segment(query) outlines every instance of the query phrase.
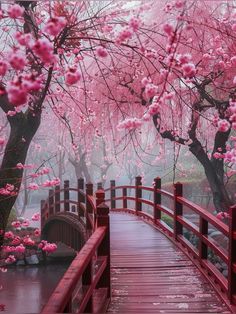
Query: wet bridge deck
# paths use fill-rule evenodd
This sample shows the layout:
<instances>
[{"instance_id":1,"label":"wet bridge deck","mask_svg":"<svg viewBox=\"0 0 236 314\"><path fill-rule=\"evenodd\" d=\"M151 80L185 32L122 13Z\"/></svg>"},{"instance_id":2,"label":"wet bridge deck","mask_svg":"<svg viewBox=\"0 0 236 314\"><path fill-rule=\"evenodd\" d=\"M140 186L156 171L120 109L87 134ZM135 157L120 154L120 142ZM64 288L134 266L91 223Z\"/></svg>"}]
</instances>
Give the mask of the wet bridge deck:
<instances>
[{"instance_id":1,"label":"wet bridge deck","mask_svg":"<svg viewBox=\"0 0 236 314\"><path fill-rule=\"evenodd\" d=\"M111 213L111 249L112 299L107 312L128 313L230 313L227 307L222 302L211 285L184 253L180 250L164 235L138 217L131 215L120 213Z\"/></svg>"}]
</instances>

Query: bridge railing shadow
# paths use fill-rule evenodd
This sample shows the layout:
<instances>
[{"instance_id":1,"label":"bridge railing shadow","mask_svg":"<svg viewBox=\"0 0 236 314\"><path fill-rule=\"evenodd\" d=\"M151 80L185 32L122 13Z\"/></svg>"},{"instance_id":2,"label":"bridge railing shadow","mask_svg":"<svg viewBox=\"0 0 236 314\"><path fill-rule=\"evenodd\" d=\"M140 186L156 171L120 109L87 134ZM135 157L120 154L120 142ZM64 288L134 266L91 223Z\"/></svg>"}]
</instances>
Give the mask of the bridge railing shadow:
<instances>
[{"instance_id":1,"label":"bridge railing shadow","mask_svg":"<svg viewBox=\"0 0 236 314\"><path fill-rule=\"evenodd\" d=\"M77 189L69 187L69 181L65 181L63 188L58 187L49 190L49 195L47 200L41 202L41 227L43 231L49 220L51 224L54 219L58 223L58 217L65 216L70 218L74 216L80 224L82 223L86 231L87 241L78 253L54 291L41 313L87 313L100 312L105 310L109 303L111 293L110 274L110 235L109 208L104 202L105 194L103 190L98 190L94 198L93 188L93 184L89 183L84 187L84 181L80 178ZM75 193L77 194L77 200L71 195ZM68 240L68 232L65 233L66 240Z\"/></svg>"},{"instance_id":2,"label":"bridge railing shadow","mask_svg":"<svg viewBox=\"0 0 236 314\"><path fill-rule=\"evenodd\" d=\"M111 210L127 212L138 216L160 229L178 246L189 256L205 276L214 286L218 292L227 303L236 304L236 206L230 207L228 213L228 219L227 223L223 222L211 213L183 197L183 185L179 183L174 184L174 193L167 192L161 188L161 178L154 178L153 187L142 186L142 179L139 175L136 179L134 186L116 186L114 180L110 180L110 187L105 190L108 197L105 201L110 204ZM218 269L209 257L210 251L228 266L228 274L226 278ZM209 234L210 226L227 238L228 242L227 247L224 247ZM184 215L184 209L191 210L198 218L198 222L193 222ZM197 239L197 245L193 245L190 240L186 235L190 233ZM149 191L149 199L144 197ZM163 203L163 199L168 200ZM167 220L172 223L166 223ZM188 233L184 232L186 229Z\"/></svg>"}]
</instances>

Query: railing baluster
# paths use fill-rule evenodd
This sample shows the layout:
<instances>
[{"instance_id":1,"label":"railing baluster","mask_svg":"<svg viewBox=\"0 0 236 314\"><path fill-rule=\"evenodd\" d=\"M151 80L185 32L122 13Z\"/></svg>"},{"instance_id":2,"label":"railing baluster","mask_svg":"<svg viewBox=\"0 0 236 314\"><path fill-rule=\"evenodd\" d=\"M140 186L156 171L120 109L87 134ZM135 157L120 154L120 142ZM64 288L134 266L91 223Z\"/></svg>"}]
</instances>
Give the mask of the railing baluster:
<instances>
[{"instance_id":1,"label":"railing baluster","mask_svg":"<svg viewBox=\"0 0 236 314\"><path fill-rule=\"evenodd\" d=\"M48 201L49 199L49 216L53 215L54 213L54 191L55 190L51 189L49 191Z\"/></svg>"},{"instance_id":2,"label":"railing baluster","mask_svg":"<svg viewBox=\"0 0 236 314\"><path fill-rule=\"evenodd\" d=\"M101 204L97 206L97 227L107 226L106 234L99 247L97 252L98 256L107 256L107 264L101 277L97 285L97 288L107 288L107 297L110 298L111 296L111 286L110 265L110 225L109 212L109 208L105 203L101 203Z\"/></svg>"},{"instance_id":3,"label":"railing baluster","mask_svg":"<svg viewBox=\"0 0 236 314\"><path fill-rule=\"evenodd\" d=\"M177 182L178 183L174 184L174 236L176 240L178 237L178 235L182 235L183 233L183 227L181 223L177 221L178 216L182 216L183 214L183 207L181 203L179 202L177 198L183 196L183 187L181 183Z\"/></svg>"},{"instance_id":4,"label":"railing baluster","mask_svg":"<svg viewBox=\"0 0 236 314\"><path fill-rule=\"evenodd\" d=\"M127 195L127 188L123 188L122 190L123 202L123 209L126 209L127 207L127 197L126 199Z\"/></svg>"},{"instance_id":5,"label":"railing baluster","mask_svg":"<svg viewBox=\"0 0 236 314\"><path fill-rule=\"evenodd\" d=\"M56 186L55 189L55 210L56 214L58 212L60 212L60 186Z\"/></svg>"},{"instance_id":6,"label":"railing baluster","mask_svg":"<svg viewBox=\"0 0 236 314\"><path fill-rule=\"evenodd\" d=\"M157 208L157 205L161 205L161 193L157 191L157 189L161 190L161 178L158 177L154 179L154 190L153 194L154 202L154 211L153 216L154 218L154 222L157 223L157 221L161 219L161 210Z\"/></svg>"},{"instance_id":7,"label":"railing baluster","mask_svg":"<svg viewBox=\"0 0 236 314\"><path fill-rule=\"evenodd\" d=\"M69 180L65 180L64 183L64 211L69 211L70 209L69 198L70 200L69 184Z\"/></svg>"},{"instance_id":8,"label":"railing baluster","mask_svg":"<svg viewBox=\"0 0 236 314\"><path fill-rule=\"evenodd\" d=\"M229 246L228 267L228 295L230 302L235 304L236 302L235 298L236 294L236 205L231 207L230 206L229 215Z\"/></svg>"},{"instance_id":9,"label":"railing baluster","mask_svg":"<svg viewBox=\"0 0 236 314\"><path fill-rule=\"evenodd\" d=\"M111 205L111 209L115 209L116 207L116 200L114 199L116 196L115 184L115 180L111 180L110 183L110 191Z\"/></svg>"},{"instance_id":10,"label":"railing baluster","mask_svg":"<svg viewBox=\"0 0 236 314\"><path fill-rule=\"evenodd\" d=\"M142 211L142 203L137 200L141 198L142 198L142 190L139 186L143 185L142 184L142 178L141 176L137 176L135 179L135 207L136 212L141 211Z\"/></svg>"},{"instance_id":11,"label":"railing baluster","mask_svg":"<svg viewBox=\"0 0 236 314\"><path fill-rule=\"evenodd\" d=\"M201 237L199 239L199 255L200 259L207 259L208 255L208 248L207 246L203 241ZM200 220L199 229L201 236L206 235L207 237L208 233L208 221L204 219L204 218L200 216Z\"/></svg>"},{"instance_id":12,"label":"railing baluster","mask_svg":"<svg viewBox=\"0 0 236 314\"><path fill-rule=\"evenodd\" d=\"M89 287L92 283L93 266L92 261L91 259L87 266L82 276L82 285L85 286ZM86 313L92 313L93 311L93 295L91 295L83 312Z\"/></svg>"},{"instance_id":13,"label":"railing baluster","mask_svg":"<svg viewBox=\"0 0 236 314\"><path fill-rule=\"evenodd\" d=\"M84 213L83 210L81 210L80 204L85 202L84 196L81 193L81 191L84 191L84 180L83 178L79 178L77 183L78 189L77 200L78 202L77 209L79 217L84 217Z\"/></svg>"}]
</instances>

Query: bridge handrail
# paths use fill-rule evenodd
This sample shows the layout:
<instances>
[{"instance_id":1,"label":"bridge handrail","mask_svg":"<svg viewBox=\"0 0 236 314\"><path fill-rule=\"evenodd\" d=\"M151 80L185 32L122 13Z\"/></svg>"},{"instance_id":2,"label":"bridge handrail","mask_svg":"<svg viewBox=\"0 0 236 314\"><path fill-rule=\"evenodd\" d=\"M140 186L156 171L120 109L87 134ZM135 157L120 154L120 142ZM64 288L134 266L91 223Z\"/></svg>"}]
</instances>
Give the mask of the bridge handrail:
<instances>
[{"instance_id":1,"label":"bridge handrail","mask_svg":"<svg viewBox=\"0 0 236 314\"><path fill-rule=\"evenodd\" d=\"M86 270L87 266L91 267L90 262L91 264L95 253L105 236L108 227L99 227L91 236L72 262L69 268L66 272L54 291L41 313L43 314L54 313L63 313L65 309L69 307L67 303L71 302L71 297L72 291L74 291ZM92 286L95 280L97 282L100 278L103 273L99 272L99 276L95 276L90 285ZM92 291L89 292L89 298L92 294ZM107 259L104 263L107 264Z\"/></svg>"},{"instance_id":2,"label":"bridge handrail","mask_svg":"<svg viewBox=\"0 0 236 314\"><path fill-rule=\"evenodd\" d=\"M186 251L189 256L199 263L204 270L206 277L210 273L221 289L227 296L231 303L236 303L236 205L229 208L229 225L221 221L211 213L183 197L183 186L179 182L174 185L174 193L167 192L161 188L161 179L155 177L153 187L142 186L141 178L139 175L135 180L135 186L122 185L117 187L114 180L111 181L110 187L105 190L109 194L105 201L110 202L111 206L111 210L117 210L116 201L122 201L122 205L120 209L137 215L149 221L153 224L158 226L165 232L179 245ZM228 265L228 278L225 278L209 259L208 254L209 248ZM210 223L213 226L229 240L228 250L215 241L208 233ZM185 206L199 216L199 225L195 224L185 217L183 211ZM185 228L197 237L199 242L198 249L186 238L182 228ZM162 196L173 202L172 209L162 204ZM172 226L166 224L162 219L163 213L169 216L172 221ZM152 207L152 213L150 214L142 211L142 204L145 204ZM152 200L143 198L142 191L150 192L154 195ZM134 195L127 196L127 189L134 190ZM134 202L134 206L128 206L128 201ZM121 190L121 195L116 194L117 190Z\"/></svg>"},{"instance_id":3,"label":"bridge handrail","mask_svg":"<svg viewBox=\"0 0 236 314\"><path fill-rule=\"evenodd\" d=\"M71 188L70 185L69 180L64 180L64 187L56 186L55 189L49 189L48 196L47 200L41 200L41 228L44 224L48 218L61 211L61 206L63 203L65 212L73 212L78 214L79 219L83 218L85 219L86 226L88 230L94 230L94 214L96 210L95 201L93 194L93 184L91 183L86 184L86 188L84 191L84 183L83 179L78 179L78 188ZM77 192L77 200L70 198L70 192ZM61 194L63 194L63 199L61 199ZM83 219L81 221L84 223Z\"/></svg>"},{"instance_id":4,"label":"bridge handrail","mask_svg":"<svg viewBox=\"0 0 236 314\"><path fill-rule=\"evenodd\" d=\"M54 313L71 312L75 306L75 302L79 303L76 309L76 313L93 313L96 305L96 308L104 309L107 305L110 299L111 292L110 277L110 237L109 208L104 202L104 198L105 194L103 190L98 190L96 193L96 198L89 194L89 204L92 202L93 215L97 217L94 221L94 228L91 235L77 255L59 283L41 313L45 314ZM54 216L57 217L61 215L70 215L73 219L73 214L65 211L50 216L48 220L52 220ZM96 299L96 294L99 294L100 300ZM102 292L103 298L100 297ZM77 288L81 285L80 289Z\"/></svg>"}]
</instances>

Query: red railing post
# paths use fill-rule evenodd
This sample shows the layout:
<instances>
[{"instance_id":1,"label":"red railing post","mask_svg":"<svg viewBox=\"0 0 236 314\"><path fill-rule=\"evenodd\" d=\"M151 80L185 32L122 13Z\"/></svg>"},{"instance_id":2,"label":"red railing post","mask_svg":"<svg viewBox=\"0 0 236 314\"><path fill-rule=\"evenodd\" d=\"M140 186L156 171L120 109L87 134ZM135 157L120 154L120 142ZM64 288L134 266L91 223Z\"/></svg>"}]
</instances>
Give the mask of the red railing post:
<instances>
[{"instance_id":1,"label":"red railing post","mask_svg":"<svg viewBox=\"0 0 236 314\"><path fill-rule=\"evenodd\" d=\"M97 190L96 193L96 213L94 215L94 224L96 230L97 213L97 208L100 204L104 203L105 195L105 193L103 189L99 189L101 190Z\"/></svg>"},{"instance_id":2,"label":"red railing post","mask_svg":"<svg viewBox=\"0 0 236 314\"><path fill-rule=\"evenodd\" d=\"M93 209L92 205L89 200L88 196L92 196L93 194L93 184L91 183L87 183L86 186L86 198L85 202L86 206L86 229L88 230L92 230L92 227L89 220L89 215L92 214L93 214Z\"/></svg>"},{"instance_id":3,"label":"red railing post","mask_svg":"<svg viewBox=\"0 0 236 314\"><path fill-rule=\"evenodd\" d=\"M55 210L56 214L58 212L60 212L60 186L56 186L55 189Z\"/></svg>"},{"instance_id":4,"label":"red railing post","mask_svg":"<svg viewBox=\"0 0 236 314\"><path fill-rule=\"evenodd\" d=\"M105 226L107 227L105 236L99 247L97 252L98 256L106 256L107 258L107 264L101 277L97 285L97 288L107 288L107 297L110 298L111 296L111 285L110 264L110 225L109 212L109 208L105 203L101 203L101 204L97 206L97 227Z\"/></svg>"},{"instance_id":5,"label":"red railing post","mask_svg":"<svg viewBox=\"0 0 236 314\"><path fill-rule=\"evenodd\" d=\"M79 178L77 182L77 186L78 190L77 195L77 199L78 203L77 208L78 216L80 217L84 217L84 213L82 209L81 208L80 204L85 202L84 194L83 196L81 192L82 191L84 191L84 180L83 178Z\"/></svg>"},{"instance_id":6,"label":"red railing post","mask_svg":"<svg viewBox=\"0 0 236 314\"><path fill-rule=\"evenodd\" d=\"M141 197L142 199L142 189L140 187L142 184L142 178L141 176L137 176L135 179L135 208L136 212L141 211L142 211L142 204L139 200Z\"/></svg>"},{"instance_id":7,"label":"red railing post","mask_svg":"<svg viewBox=\"0 0 236 314\"><path fill-rule=\"evenodd\" d=\"M45 223L45 208L46 202L45 200L41 200L40 204L40 208L41 224L41 231Z\"/></svg>"},{"instance_id":8,"label":"red railing post","mask_svg":"<svg viewBox=\"0 0 236 314\"><path fill-rule=\"evenodd\" d=\"M204 219L204 218L200 216L200 220L199 229L201 236L199 238L199 255L200 259L207 259L208 257L208 249L207 245L203 242L202 236L207 236L208 234L208 221Z\"/></svg>"},{"instance_id":9,"label":"red railing post","mask_svg":"<svg viewBox=\"0 0 236 314\"><path fill-rule=\"evenodd\" d=\"M161 210L157 208L157 205L161 205L161 193L157 191L160 190L161 190L161 179L160 177L156 177L154 180L154 190L153 194L154 204L154 210L153 215L155 224L158 220L162 219L161 218Z\"/></svg>"},{"instance_id":10,"label":"red railing post","mask_svg":"<svg viewBox=\"0 0 236 314\"><path fill-rule=\"evenodd\" d=\"M228 266L228 295L230 302L235 304L236 302L236 205L230 207L229 214L229 247Z\"/></svg>"},{"instance_id":11,"label":"red railing post","mask_svg":"<svg viewBox=\"0 0 236 314\"><path fill-rule=\"evenodd\" d=\"M178 182L175 184L174 185L174 236L176 240L178 237L178 235L182 235L183 233L183 227L181 223L179 222L178 221L178 216L182 216L183 212L183 208L182 204L178 201L178 197L182 197L183 195L183 187L182 183Z\"/></svg>"},{"instance_id":12,"label":"red railing post","mask_svg":"<svg viewBox=\"0 0 236 314\"><path fill-rule=\"evenodd\" d=\"M110 193L111 205L111 209L115 209L116 207L116 200L114 199L116 196L115 184L115 180L110 180Z\"/></svg>"},{"instance_id":13,"label":"red railing post","mask_svg":"<svg viewBox=\"0 0 236 314\"><path fill-rule=\"evenodd\" d=\"M123 202L123 209L126 209L127 207L127 188L123 188L122 190Z\"/></svg>"},{"instance_id":14,"label":"red railing post","mask_svg":"<svg viewBox=\"0 0 236 314\"><path fill-rule=\"evenodd\" d=\"M49 216L53 215L54 213L54 191L55 190L51 189L49 191L48 201L49 205Z\"/></svg>"},{"instance_id":15,"label":"red railing post","mask_svg":"<svg viewBox=\"0 0 236 314\"><path fill-rule=\"evenodd\" d=\"M69 180L65 180L64 183L64 211L70 211L70 206L69 201L70 197L69 186Z\"/></svg>"}]
</instances>

